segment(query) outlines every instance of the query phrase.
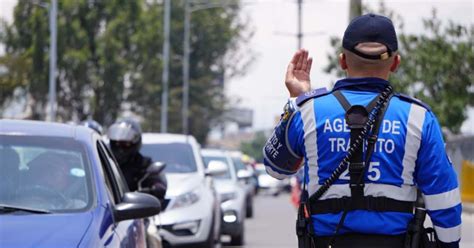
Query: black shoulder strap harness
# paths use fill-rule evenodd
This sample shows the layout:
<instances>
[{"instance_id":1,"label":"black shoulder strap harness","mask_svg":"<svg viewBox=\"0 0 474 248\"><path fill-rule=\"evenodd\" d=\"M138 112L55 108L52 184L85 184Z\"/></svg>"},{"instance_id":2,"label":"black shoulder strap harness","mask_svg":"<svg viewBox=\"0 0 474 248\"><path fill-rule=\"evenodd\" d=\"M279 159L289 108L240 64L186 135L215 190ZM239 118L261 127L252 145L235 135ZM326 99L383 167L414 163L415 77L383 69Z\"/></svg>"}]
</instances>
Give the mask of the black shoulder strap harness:
<instances>
[{"instance_id":1,"label":"black shoulder strap harness","mask_svg":"<svg viewBox=\"0 0 474 248\"><path fill-rule=\"evenodd\" d=\"M312 214L332 213L337 213L342 211L359 210L365 210L382 212L384 211L413 213L413 202L401 201L385 197L380 197L364 196L364 184L363 179L366 167L370 162L378 136L379 129L388 106L389 101L393 94L391 94L386 98L386 103L381 107L371 130L371 134L367 136L365 160L364 155L363 145L358 145L354 150L348 162L350 179L349 184L351 191L351 197L347 197L334 199L320 200L314 195L309 198L310 210ZM382 95L378 95L365 107L358 105L352 106L340 91L335 91L333 94L342 106L346 112L346 120L351 131L350 141L356 141L365 138L361 133L368 120L368 114L373 111Z\"/></svg>"},{"instance_id":2,"label":"black shoulder strap harness","mask_svg":"<svg viewBox=\"0 0 474 248\"><path fill-rule=\"evenodd\" d=\"M297 227L297 231L300 248L305 247L313 247L314 240L310 236L314 235L311 215L315 214L344 212L334 234L335 236L343 224L347 212L353 210L365 210L382 212L389 211L413 213L414 202L400 201L385 197L380 197L364 196L364 184L363 180L366 166L370 161L378 135L381 123L389 102L393 94L391 86L388 86L383 92L376 97L365 107L358 105L352 106L342 94L339 90L332 92L346 111L346 121L351 129L351 137L350 147L345 157L332 174L316 192L308 199L308 194L305 187L306 181L304 179L300 208L298 212ZM335 199L318 200L340 176L347 167L349 166L351 197L346 197ZM365 139L367 139L367 152L364 159L363 144ZM303 224L307 225L302 229Z\"/></svg>"},{"instance_id":3,"label":"black shoulder strap harness","mask_svg":"<svg viewBox=\"0 0 474 248\"><path fill-rule=\"evenodd\" d=\"M318 88L300 95L296 99L296 105L301 107L305 102L311 99L319 97L330 94L331 92L332 91L328 91L325 87L321 88Z\"/></svg>"}]
</instances>

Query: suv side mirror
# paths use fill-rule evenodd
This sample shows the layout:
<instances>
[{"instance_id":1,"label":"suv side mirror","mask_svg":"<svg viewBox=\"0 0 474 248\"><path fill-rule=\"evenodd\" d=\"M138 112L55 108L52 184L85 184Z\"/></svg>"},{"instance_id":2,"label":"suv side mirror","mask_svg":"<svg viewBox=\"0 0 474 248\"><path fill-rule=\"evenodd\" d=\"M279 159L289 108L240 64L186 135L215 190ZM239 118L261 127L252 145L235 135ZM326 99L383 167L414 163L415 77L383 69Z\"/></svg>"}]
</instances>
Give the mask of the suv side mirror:
<instances>
[{"instance_id":1,"label":"suv side mirror","mask_svg":"<svg viewBox=\"0 0 474 248\"><path fill-rule=\"evenodd\" d=\"M149 177L153 175L157 175L163 171L166 167L166 164L162 162L155 162L148 166L148 167L145 174L138 182L138 188L139 190L142 189L142 183Z\"/></svg>"},{"instance_id":2,"label":"suv side mirror","mask_svg":"<svg viewBox=\"0 0 474 248\"><path fill-rule=\"evenodd\" d=\"M228 170L228 166L224 162L216 160L212 160L208 163L208 167L206 170L206 176L217 176L225 174Z\"/></svg>"},{"instance_id":3,"label":"suv side mirror","mask_svg":"<svg viewBox=\"0 0 474 248\"><path fill-rule=\"evenodd\" d=\"M146 173L151 175L155 175L160 173L166 168L166 164L162 162L154 162L147 168Z\"/></svg>"},{"instance_id":4,"label":"suv side mirror","mask_svg":"<svg viewBox=\"0 0 474 248\"><path fill-rule=\"evenodd\" d=\"M132 219L138 219L142 218L149 217L156 215L161 211L161 206L159 200L155 197L151 195L145 193L133 192L128 192L124 194L121 203L115 206L114 213L115 220L118 222L120 221Z\"/></svg>"},{"instance_id":5,"label":"suv side mirror","mask_svg":"<svg viewBox=\"0 0 474 248\"><path fill-rule=\"evenodd\" d=\"M246 180L252 177L252 172L246 169L242 169L237 172L237 175L238 179L245 180Z\"/></svg>"}]
</instances>

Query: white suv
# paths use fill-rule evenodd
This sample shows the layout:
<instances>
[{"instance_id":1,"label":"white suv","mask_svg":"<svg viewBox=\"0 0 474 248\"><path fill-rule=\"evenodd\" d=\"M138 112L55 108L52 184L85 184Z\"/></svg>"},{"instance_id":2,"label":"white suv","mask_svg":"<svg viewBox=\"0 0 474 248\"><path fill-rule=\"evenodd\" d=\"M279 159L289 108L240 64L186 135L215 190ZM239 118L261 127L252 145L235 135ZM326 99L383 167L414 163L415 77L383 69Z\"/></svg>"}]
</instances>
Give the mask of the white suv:
<instances>
[{"instance_id":1,"label":"white suv","mask_svg":"<svg viewBox=\"0 0 474 248\"><path fill-rule=\"evenodd\" d=\"M163 239L163 247L188 245L191 247L214 247L220 240L220 219L221 215L220 204L220 199L214 189L212 177L207 177L200 151L200 146L194 137L188 135L144 133L142 137L143 141L141 151L143 155L151 157L153 161L158 161L166 163L166 167L164 170L168 184L164 205L160 214L155 217L155 222L160 228L160 234Z\"/></svg>"},{"instance_id":2,"label":"white suv","mask_svg":"<svg viewBox=\"0 0 474 248\"><path fill-rule=\"evenodd\" d=\"M240 246L244 244L245 225L244 223L246 215L246 186L240 182L235 168L229 153L225 151L213 149L203 149L202 152L207 167L210 168L218 164L222 164L223 167L227 169L226 173L214 176L215 180L216 188L221 198L221 205L223 213L222 224L222 233L231 236L231 245L236 246Z\"/></svg>"}]
</instances>

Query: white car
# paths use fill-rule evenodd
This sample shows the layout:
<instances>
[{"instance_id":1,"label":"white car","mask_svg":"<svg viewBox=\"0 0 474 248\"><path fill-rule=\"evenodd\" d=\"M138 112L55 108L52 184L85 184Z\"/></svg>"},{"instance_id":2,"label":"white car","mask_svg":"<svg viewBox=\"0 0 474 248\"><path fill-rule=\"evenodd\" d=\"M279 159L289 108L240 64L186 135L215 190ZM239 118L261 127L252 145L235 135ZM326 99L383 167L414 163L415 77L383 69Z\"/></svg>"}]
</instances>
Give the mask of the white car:
<instances>
[{"instance_id":1,"label":"white car","mask_svg":"<svg viewBox=\"0 0 474 248\"><path fill-rule=\"evenodd\" d=\"M221 166L227 169L225 174L214 176L217 192L219 193L221 200L221 205L223 213L222 222L222 234L230 235L231 239L231 245L239 246L244 244L244 223L246 215L246 186L244 185L238 180L237 173L231 158L227 152L221 150L209 149L203 149L202 154L208 168L210 169Z\"/></svg>"},{"instance_id":2,"label":"white car","mask_svg":"<svg viewBox=\"0 0 474 248\"><path fill-rule=\"evenodd\" d=\"M249 218L253 217L253 199L255 195L255 190L257 182L255 178L253 178L254 175L252 170L251 170L243 163L242 158L243 154L239 151L229 151L229 154L232 160L232 162L238 178L241 183L245 185L246 193L246 217Z\"/></svg>"},{"instance_id":3,"label":"white car","mask_svg":"<svg viewBox=\"0 0 474 248\"><path fill-rule=\"evenodd\" d=\"M185 246L192 247L213 247L220 242L221 213L220 206L220 199L214 189L213 179L207 175L200 152L200 144L191 136L172 134L164 134L146 133L142 135L143 142L141 152L146 156L151 157L153 161L158 161L166 163L166 167L164 171L168 184L164 205L160 214L155 217L155 222L159 227L159 232L163 239L163 247Z\"/></svg>"},{"instance_id":4,"label":"white car","mask_svg":"<svg viewBox=\"0 0 474 248\"><path fill-rule=\"evenodd\" d=\"M276 196L281 193L284 189L285 185L285 183L283 180L279 180L274 178L267 174L264 164L258 163L260 164L256 164L255 168L258 176L258 182L259 188L262 192L266 192Z\"/></svg>"}]
</instances>

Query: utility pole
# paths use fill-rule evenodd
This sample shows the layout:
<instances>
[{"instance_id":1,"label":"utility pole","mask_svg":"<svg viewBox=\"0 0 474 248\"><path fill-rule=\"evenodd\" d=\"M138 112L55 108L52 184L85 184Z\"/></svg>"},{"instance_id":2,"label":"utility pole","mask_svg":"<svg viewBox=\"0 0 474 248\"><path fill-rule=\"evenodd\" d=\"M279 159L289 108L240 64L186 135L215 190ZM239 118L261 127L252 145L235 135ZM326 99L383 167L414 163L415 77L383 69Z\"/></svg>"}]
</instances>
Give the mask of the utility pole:
<instances>
[{"instance_id":1,"label":"utility pole","mask_svg":"<svg viewBox=\"0 0 474 248\"><path fill-rule=\"evenodd\" d=\"M302 23L303 15L302 9L303 4L303 0L297 0L297 33L281 32L273 32L278 35L289 36L296 36L297 40L297 48L298 50L302 48L303 46L303 40L305 36L311 36L322 35L326 33L324 31L320 31L307 33L303 33L303 21Z\"/></svg>"},{"instance_id":2,"label":"utility pole","mask_svg":"<svg viewBox=\"0 0 474 248\"><path fill-rule=\"evenodd\" d=\"M171 4L170 0L164 0L164 32L163 55L163 61L162 84L162 95L161 118L161 124L160 126L162 134L167 132L168 114L168 89L169 71L169 67L170 35L170 4Z\"/></svg>"},{"instance_id":3,"label":"utility pole","mask_svg":"<svg viewBox=\"0 0 474 248\"><path fill-rule=\"evenodd\" d=\"M189 59L190 51L189 53L190 47L190 16L191 18L190 0L185 0L184 13L184 28L183 61L183 94L182 117L182 128L183 134L187 135L189 132L188 124L189 92Z\"/></svg>"},{"instance_id":4,"label":"utility pole","mask_svg":"<svg viewBox=\"0 0 474 248\"><path fill-rule=\"evenodd\" d=\"M361 0L350 0L349 15L349 22L356 17L362 15L362 5Z\"/></svg>"},{"instance_id":5,"label":"utility pole","mask_svg":"<svg viewBox=\"0 0 474 248\"><path fill-rule=\"evenodd\" d=\"M298 0L297 5L298 3L298 23L297 44L297 48L298 50L302 48L302 41L303 37L302 28L302 8L303 0Z\"/></svg>"},{"instance_id":6,"label":"utility pole","mask_svg":"<svg viewBox=\"0 0 474 248\"><path fill-rule=\"evenodd\" d=\"M50 43L49 78L49 108L50 106L49 115L49 121L53 122L56 121L56 109L57 105L56 98L56 70L57 48L57 25L56 21L57 17L57 0L52 0L49 6L49 15L50 37Z\"/></svg>"}]
</instances>

